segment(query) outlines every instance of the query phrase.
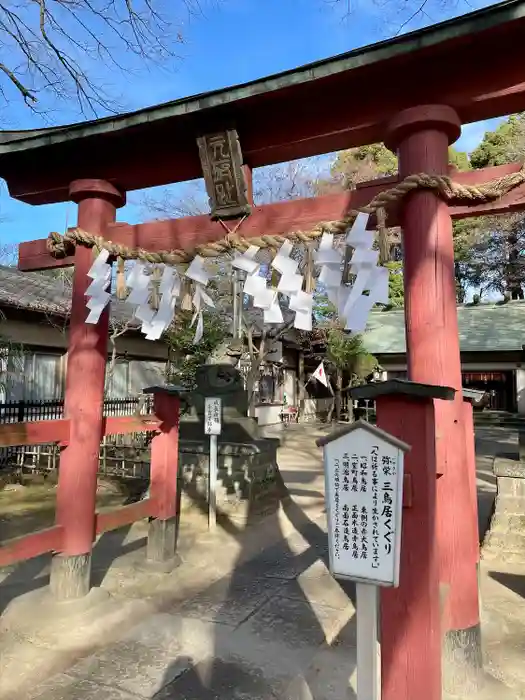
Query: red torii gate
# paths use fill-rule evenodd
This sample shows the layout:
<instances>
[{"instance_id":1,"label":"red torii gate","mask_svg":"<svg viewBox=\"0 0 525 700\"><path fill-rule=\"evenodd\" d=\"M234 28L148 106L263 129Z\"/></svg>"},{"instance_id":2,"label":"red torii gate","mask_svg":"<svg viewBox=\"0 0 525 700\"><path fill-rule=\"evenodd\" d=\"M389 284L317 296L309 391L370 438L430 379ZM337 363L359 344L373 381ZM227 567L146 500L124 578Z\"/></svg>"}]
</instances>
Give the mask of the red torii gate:
<instances>
[{"instance_id":1,"label":"red torii gate","mask_svg":"<svg viewBox=\"0 0 525 700\"><path fill-rule=\"evenodd\" d=\"M223 228L205 216L135 225L115 223L116 211L124 203L126 191L199 177L202 172L195 138L233 128L238 132L247 169L383 140L399 155L400 180L413 173L448 174L448 146L458 138L461 124L525 110L525 71L522 67L521 45L525 24L524 3L513 0L471 15L275 77L114 118L68 127L3 135L0 145L0 174L6 179L11 195L32 205L72 200L78 203L78 227L106 239L154 251L177 249L194 250L195 246L224 237ZM462 402L451 218L515 210L524 206L525 188L521 185L495 203L449 206L431 191L412 192L398 211L390 211L389 224L401 223L404 236L405 306L409 377L418 382L456 388L455 402L436 402L436 431L431 440L437 456L438 494L436 529L441 585L446 592L442 619L443 631L453 640L475 639L479 623L477 580L477 536L473 498L472 424L465 426ZM44 239L20 245L19 268L26 271L75 264L66 395L68 442L61 459L56 522L62 527L60 545L34 540L25 557L55 549L54 590L85 592L89 587L89 560L94 534L95 491L99 443L103 433L102 404L108 330L108 310L97 326L86 325L85 293L92 256L90 249L77 245L74 255L58 260L49 255ZM342 194L257 207L239 229L244 237L287 232L343 217L398 181L388 177ZM406 698L405 690L438 699L440 690L428 687L424 668L407 680L393 677L384 693L385 700ZM453 175L460 184L480 184L521 169L513 165Z\"/></svg>"}]
</instances>

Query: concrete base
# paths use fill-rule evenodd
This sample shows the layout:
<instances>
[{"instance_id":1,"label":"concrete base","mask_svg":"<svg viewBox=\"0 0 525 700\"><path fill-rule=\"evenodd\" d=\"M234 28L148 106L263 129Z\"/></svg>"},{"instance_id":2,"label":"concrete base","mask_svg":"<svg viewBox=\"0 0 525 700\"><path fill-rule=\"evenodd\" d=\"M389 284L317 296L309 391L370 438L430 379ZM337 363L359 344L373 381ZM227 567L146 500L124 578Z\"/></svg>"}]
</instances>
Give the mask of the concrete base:
<instances>
[{"instance_id":1,"label":"concrete base","mask_svg":"<svg viewBox=\"0 0 525 700\"><path fill-rule=\"evenodd\" d=\"M443 700L464 700L466 696L471 700L516 700L516 692L505 684L485 671L480 675L480 684L478 688L471 692L467 696L460 690L457 692L450 692L444 691L443 696Z\"/></svg>"},{"instance_id":2,"label":"concrete base","mask_svg":"<svg viewBox=\"0 0 525 700\"><path fill-rule=\"evenodd\" d=\"M143 573L152 573L169 574L182 564L182 558L176 553L171 559L163 562L150 560L146 558L134 564L134 569Z\"/></svg>"},{"instance_id":3,"label":"concrete base","mask_svg":"<svg viewBox=\"0 0 525 700\"><path fill-rule=\"evenodd\" d=\"M149 525L146 555L146 562L148 566L153 567L166 573L173 570L180 561L176 554L178 523L177 518L174 517L167 520L151 519Z\"/></svg>"},{"instance_id":4,"label":"concrete base","mask_svg":"<svg viewBox=\"0 0 525 700\"><path fill-rule=\"evenodd\" d=\"M80 599L88 595L90 591L91 569L91 553L78 555L69 556L58 554L53 557L51 568L50 587L51 593L56 601L64 601Z\"/></svg>"},{"instance_id":5,"label":"concrete base","mask_svg":"<svg viewBox=\"0 0 525 700\"><path fill-rule=\"evenodd\" d=\"M85 613L106 602L110 597L109 591L94 586L83 598L78 598L58 601L49 588L35 590L20 596L11 601L4 611L2 618L3 625L9 625L9 620L22 619L33 620L37 617L41 620L50 619L61 619Z\"/></svg>"},{"instance_id":6,"label":"concrete base","mask_svg":"<svg viewBox=\"0 0 525 700\"><path fill-rule=\"evenodd\" d=\"M444 636L442 650L442 670L443 692L462 697L468 697L473 693L479 692L483 685L483 662L481 638L481 626L478 624L468 629L448 631Z\"/></svg>"}]
</instances>

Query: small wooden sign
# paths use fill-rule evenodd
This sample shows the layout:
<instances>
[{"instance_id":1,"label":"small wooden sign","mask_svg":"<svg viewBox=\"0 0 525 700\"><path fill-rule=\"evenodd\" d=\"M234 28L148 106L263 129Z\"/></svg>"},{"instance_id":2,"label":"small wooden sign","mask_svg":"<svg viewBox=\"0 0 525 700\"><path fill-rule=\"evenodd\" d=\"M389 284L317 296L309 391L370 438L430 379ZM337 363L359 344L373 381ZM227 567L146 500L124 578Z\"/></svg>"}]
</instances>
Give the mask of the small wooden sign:
<instances>
[{"instance_id":1,"label":"small wooden sign","mask_svg":"<svg viewBox=\"0 0 525 700\"><path fill-rule=\"evenodd\" d=\"M403 457L409 446L378 428L364 421L358 421L348 427L316 442L324 448L324 459L329 540L330 570L335 577L384 586L398 586L399 576L403 489Z\"/></svg>"},{"instance_id":2,"label":"small wooden sign","mask_svg":"<svg viewBox=\"0 0 525 700\"><path fill-rule=\"evenodd\" d=\"M222 426L221 403L221 398L206 397L205 400L205 409L204 426L206 435L220 435Z\"/></svg>"},{"instance_id":3,"label":"small wooden sign","mask_svg":"<svg viewBox=\"0 0 525 700\"><path fill-rule=\"evenodd\" d=\"M242 166L242 153L237 133L234 129L202 136L197 139L202 169L210 205L212 219L227 219L236 218L250 214L251 209L247 198L247 185Z\"/></svg>"}]
</instances>

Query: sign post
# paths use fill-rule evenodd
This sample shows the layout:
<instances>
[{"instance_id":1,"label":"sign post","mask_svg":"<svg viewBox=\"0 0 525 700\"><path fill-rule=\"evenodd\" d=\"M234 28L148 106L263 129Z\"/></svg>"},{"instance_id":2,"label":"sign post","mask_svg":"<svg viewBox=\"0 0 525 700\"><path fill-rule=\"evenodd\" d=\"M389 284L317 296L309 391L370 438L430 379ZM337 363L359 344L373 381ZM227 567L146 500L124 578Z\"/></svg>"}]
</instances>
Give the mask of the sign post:
<instances>
[{"instance_id":1,"label":"sign post","mask_svg":"<svg viewBox=\"0 0 525 700\"><path fill-rule=\"evenodd\" d=\"M330 564L330 570L334 578L356 581L357 625L357 700L380 700L378 628L378 586L395 587L399 585L399 573L403 488L403 456L411 448L403 442L365 421L357 421L351 425L318 440L317 445L323 447Z\"/></svg>"},{"instance_id":2,"label":"sign post","mask_svg":"<svg viewBox=\"0 0 525 700\"><path fill-rule=\"evenodd\" d=\"M214 530L216 527L216 499L218 464L218 446L217 437L221 434L222 420L222 411L221 398L214 398L210 397L205 399L205 416L204 420L205 434L210 435L210 447L209 468L208 491L209 503L208 522L209 530Z\"/></svg>"}]
</instances>

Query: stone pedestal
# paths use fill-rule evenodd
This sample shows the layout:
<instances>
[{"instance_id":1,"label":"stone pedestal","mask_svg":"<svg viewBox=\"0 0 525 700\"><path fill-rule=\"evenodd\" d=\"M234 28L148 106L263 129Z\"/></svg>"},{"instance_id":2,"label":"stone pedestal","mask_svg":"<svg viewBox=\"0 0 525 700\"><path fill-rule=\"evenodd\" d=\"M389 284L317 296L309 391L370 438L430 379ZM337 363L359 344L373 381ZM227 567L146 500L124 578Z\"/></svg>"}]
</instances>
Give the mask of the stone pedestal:
<instances>
[{"instance_id":1,"label":"stone pedestal","mask_svg":"<svg viewBox=\"0 0 525 700\"><path fill-rule=\"evenodd\" d=\"M279 495L277 473L277 448L280 442L276 439L264 438L241 443L223 441L219 443L218 456L217 511L242 524L246 523L252 518L277 507ZM181 511L196 505L202 505L206 502L208 491L209 457L209 446L208 442L182 440L180 446Z\"/></svg>"},{"instance_id":2,"label":"stone pedestal","mask_svg":"<svg viewBox=\"0 0 525 700\"><path fill-rule=\"evenodd\" d=\"M525 563L525 463L521 461L499 458L494 459L494 471L497 481L497 493L495 507L489 530L485 538L482 550L482 558L486 560L496 560L507 563Z\"/></svg>"},{"instance_id":3,"label":"stone pedestal","mask_svg":"<svg viewBox=\"0 0 525 700\"><path fill-rule=\"evenodd\" d=\"M197 372L197 388L187 397L191 407L189 413L183 416L180 426L180 477L182 493L181 505L183 509L196 504L202 506L208 495L209 453L209 438L204 431L204 406L206 397L220 397L222 404L222 429L218 439L218 477L217 506L218 512L241 522L247 522L251 516L273 507L278 503L277 482L277 448L280 440L262 437L256 419L247 416L248 397L239 371L229 364L203 365Z\"/></svg>"}]
</instances>

